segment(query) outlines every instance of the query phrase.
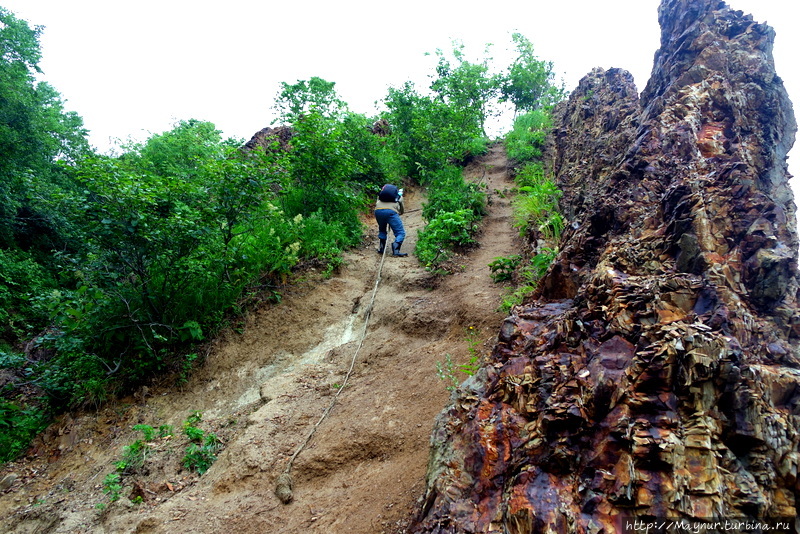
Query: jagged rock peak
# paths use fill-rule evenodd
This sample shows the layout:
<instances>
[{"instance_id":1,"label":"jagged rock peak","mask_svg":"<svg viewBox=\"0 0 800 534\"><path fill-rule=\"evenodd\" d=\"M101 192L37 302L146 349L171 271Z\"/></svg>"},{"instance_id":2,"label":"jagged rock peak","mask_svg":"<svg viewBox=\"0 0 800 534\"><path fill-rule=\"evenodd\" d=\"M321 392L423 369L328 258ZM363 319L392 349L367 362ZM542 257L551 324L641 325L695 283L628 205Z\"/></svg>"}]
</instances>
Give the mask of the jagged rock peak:
<instances>
[{"instance_id":1,"label":"jagged rock peak","mask_svg":"<svg viewBox=\"0 0 800 534\"><path fill-rule=\"evenodd\" d=\"M546 159L564 193L562 208L569 221L557 257L532 300L514 309L502 326L489 364L464 384L436 422L424 502L411 532L510 532L621 532L625 517L796 517L800 501L800 323L795 206L788 184L786 154L794 141L796 125L792 109L771 57L773 30L715 0L663 0L659 12L663 39L649 83L639 99L626 71L594 69L556 111Z\"/></svg>"}]
</instances>

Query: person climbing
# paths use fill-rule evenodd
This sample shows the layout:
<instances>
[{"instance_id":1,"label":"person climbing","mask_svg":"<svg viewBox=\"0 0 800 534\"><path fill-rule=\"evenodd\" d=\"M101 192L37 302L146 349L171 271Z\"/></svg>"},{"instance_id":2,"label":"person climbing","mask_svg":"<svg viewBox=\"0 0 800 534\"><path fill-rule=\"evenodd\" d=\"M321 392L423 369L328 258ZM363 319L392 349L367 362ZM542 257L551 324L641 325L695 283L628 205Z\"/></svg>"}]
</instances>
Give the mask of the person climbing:
<instances>
[{"instance_id":1,"label":"person climbing","mask_svg":"<svg viewBox=\"0 0 800 534\"><path fill-rule=\"evenodd\" d=\"M378 253L383 254L385 249L387 237L387 225L391 228L395 238L395 242L391 245L393 256L404 257L408 255L407 253L401 253L400 249L405 236L405 230L400 215L404 214L403 190L391 184L385 184L380 191L374 212L376 220L378 224L378 235L380 242Z\"/></svg>"}]
</instances>

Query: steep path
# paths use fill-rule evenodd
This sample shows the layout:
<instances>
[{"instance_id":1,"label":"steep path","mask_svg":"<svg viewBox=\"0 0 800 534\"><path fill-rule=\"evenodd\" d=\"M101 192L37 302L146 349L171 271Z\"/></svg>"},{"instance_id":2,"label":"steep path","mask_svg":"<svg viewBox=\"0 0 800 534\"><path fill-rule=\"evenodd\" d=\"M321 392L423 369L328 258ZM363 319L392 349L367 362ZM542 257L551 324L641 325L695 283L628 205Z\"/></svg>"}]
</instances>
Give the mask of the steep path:
<instances>
[{"instance_id":1,"label":"steep path","mask_svg":"<svg viewBox=\"0 0 800 534\"><path fill-rule=\"evenodd\" d=\"M278 304L250 314L240 333L231 332L214 342L204 366L193 374L184 389L151 388L122 405L62 421L37 449L38 459L8 466L1 475L11 472L18 478L0 498L0 530L12 532L263 533L399 532L422 491L433 419L449 399L444 383L437 377L436 366L449 353L457 363L469 360L468 333L481 342L479 352L491 345L503 315L496 311L503 289L490 280L487 264L495 257L515 254L509 202L500 192L510 187L503 148L497 147L466 170L467 179L484 182L490 197L489 213L482 226L479 247L457 259L463 270L443 279L432 278L412 256L403 259L387 257L364 344L345 392L293 466L294 502L284 506L274 494L277 477L341 385L363 330L363 322L380 260L375 251L374 224L370 243L346 256L346 264L337 275L320 283L296 287ZM129 430L134 424L172 425L177 429L193 411L203 412L203 424L212 427L226 442L226 448L204 477L178 472L183 450L163 442L141 480L142 505L129 505L127 487L121 499L99 514L94 504L108 499L102 494L102 480L122 454L122 447L141 436ZM418 191L408 191L404 221L409 235L404 250L411 252L423 223L419 209L424 198Z\"/></svg>"}]
</instances>

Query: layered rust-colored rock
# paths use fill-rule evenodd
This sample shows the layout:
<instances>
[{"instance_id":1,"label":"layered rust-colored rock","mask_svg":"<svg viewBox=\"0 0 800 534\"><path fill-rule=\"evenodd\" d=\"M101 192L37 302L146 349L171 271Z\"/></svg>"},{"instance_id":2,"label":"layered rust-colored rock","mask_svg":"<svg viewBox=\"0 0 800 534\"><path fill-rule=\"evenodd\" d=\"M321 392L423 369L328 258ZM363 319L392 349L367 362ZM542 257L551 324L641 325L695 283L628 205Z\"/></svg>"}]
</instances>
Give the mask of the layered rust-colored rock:
<instances>
[{"instance_id":1,"label":"layered rust-colored rock","mask_svg":"<svg viewBox=\"0 0 800 534\"><path fill-rule=\"evenodd\" d=\"M663 0L658 12L663 34L651 79L639 100L629 74L617 69L592 71L557 111L547 158L564 193L562 208L569 221L559 255L532 301L516 308L502 326L489 364L466 383L436 422L425 498L412 532L621 532L625 517L796 517L800 501L800 334L795 207L789 185L785 158L797 131L792 108L772 61L773 30L715 0Z\"/></svg>"}]
</instances>

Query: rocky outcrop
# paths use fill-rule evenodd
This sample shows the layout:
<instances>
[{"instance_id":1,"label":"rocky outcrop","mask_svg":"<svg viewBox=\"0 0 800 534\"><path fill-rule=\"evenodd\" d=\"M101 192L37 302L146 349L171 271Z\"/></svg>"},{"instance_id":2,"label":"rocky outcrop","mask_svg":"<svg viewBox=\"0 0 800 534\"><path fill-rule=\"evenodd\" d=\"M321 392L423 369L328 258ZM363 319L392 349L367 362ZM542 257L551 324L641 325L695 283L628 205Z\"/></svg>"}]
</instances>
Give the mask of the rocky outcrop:
<instances>
[{"instance_id":1,"label":"rocky outcrop","mask_svg":"<svg viewBox=\"0 0 800 534\"><path fill-rule=\"evenodd\" d=\"M278 127L267 127L255 133L243 146L244 149L251 150L258 148L268 152L275 151L288 151L291 139L294 135L293 130L287 126L280 126Z\"/></svg>"},{"instance_id":2,"label":"rocky outcrop","mask_svg":"<svg viewBox=\"0 0 800 534\"><path fill-rule=\"evenodd\" d=\"M800 501L800 334L795 209L785 160L797 130L791 105L772 61L773 30L718 0L662 0L659 11L662 36L651 79L639 99L628 72L594 69L556 112L547 158L564 193L562 207L569 223L559 254L532 301L516 308L503 324L489 364L463 385L436 423L425 498L412 532L621 532L626 518L796 517Z\"/></svg>"}]
</instances>

